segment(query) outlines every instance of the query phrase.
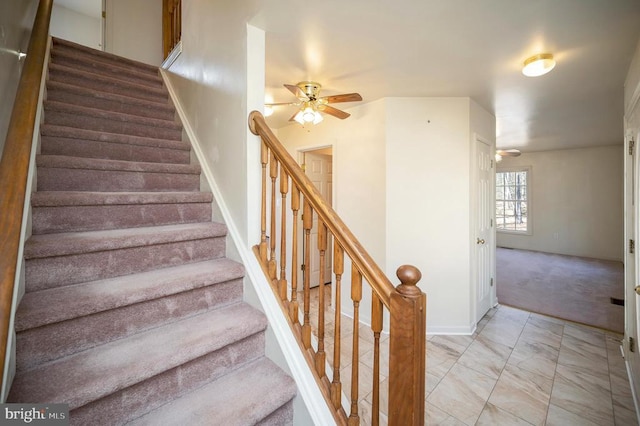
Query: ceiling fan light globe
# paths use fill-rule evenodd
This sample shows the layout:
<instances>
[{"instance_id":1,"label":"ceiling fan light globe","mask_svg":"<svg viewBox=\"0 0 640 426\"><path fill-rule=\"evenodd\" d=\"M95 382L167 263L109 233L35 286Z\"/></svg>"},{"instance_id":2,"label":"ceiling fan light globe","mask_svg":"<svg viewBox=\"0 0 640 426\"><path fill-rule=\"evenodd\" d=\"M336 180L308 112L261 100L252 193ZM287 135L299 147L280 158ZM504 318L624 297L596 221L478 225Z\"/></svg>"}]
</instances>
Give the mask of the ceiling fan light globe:
<instances>
[{"instance_id":1,"label":"ceiling fan light globe","mask_svg":"<svg viewBox=\"0 0 640 426\"><path fill-rule=\"evenodd\" d=\"M303 118L303 112L301 109L294 117L294 121L298 122L299 124L304 125L305 123L304 119Z\"/></svg>"},{"instance_id":2,"label":"ceiling fan light globe","mask_svg":"<svg viewBox=\"0 0 640 426\"><path fill-rule=\"evenodd\" d=\"M315 111L314 111L310 108L306 108L302 113L302 118L304 122L309 123L314 121L316 117L315 116Z\"/></svg>"},{"instance_id":3,"label":"ceiling fan light globe","mask_svg":"<svg viewBox=\"0 0 640 426\"><path fill-rule=\"evenodd\" d=\"M315 118L313 122L314 126L316 124L318 124L323 121L323 117L322 114L316 111L315 114Z\"/></svg>"}]
</instances>

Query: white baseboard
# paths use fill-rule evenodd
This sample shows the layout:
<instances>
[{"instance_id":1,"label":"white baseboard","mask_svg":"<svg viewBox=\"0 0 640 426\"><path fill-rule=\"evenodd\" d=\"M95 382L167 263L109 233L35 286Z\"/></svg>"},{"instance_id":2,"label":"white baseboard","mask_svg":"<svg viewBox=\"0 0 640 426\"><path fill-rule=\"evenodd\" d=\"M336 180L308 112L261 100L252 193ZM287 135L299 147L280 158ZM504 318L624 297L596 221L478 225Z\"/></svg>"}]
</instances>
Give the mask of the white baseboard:
<instances>
[{"instance_id":1,"label":"white baseboard","mask_svg":"<svg viewBox=\"0 0 640 426\"><path fill-rule=\"evenodd\" d=\"M471 335L475 332L476 328L476 324L468 326L433 326L431 327L427 325L427 335Z\"/></svg>"}]
</instances>

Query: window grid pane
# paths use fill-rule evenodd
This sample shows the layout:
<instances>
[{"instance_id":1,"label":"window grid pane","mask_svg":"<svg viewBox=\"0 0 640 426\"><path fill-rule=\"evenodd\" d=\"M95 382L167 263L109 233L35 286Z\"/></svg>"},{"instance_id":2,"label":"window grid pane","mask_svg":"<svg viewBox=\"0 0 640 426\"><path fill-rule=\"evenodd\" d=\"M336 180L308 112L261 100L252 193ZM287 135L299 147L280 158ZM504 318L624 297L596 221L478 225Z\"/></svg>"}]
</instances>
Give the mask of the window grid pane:
<instances>
[{"instance_id":1,"label":"window grid pane","mask_svg":"<svg viewBox=\"0 0 640 426\"><path fill-rule=\"evenodd\" d=\"M497 229L524 232L528 232L528 214L527 191L527 171L496 172L496 225Z\"/></svg>"}]
</instances>

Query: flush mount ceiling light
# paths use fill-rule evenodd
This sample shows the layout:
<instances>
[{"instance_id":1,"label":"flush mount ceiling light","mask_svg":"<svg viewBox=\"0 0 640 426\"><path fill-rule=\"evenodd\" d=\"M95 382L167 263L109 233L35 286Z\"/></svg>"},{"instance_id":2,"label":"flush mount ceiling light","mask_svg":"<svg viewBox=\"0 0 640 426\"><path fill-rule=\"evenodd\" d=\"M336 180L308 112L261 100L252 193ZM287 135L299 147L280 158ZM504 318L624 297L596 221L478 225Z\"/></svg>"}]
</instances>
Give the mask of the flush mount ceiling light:
<instances>
[{"instance_id":1,"label":"flush mount ceiling light","mask_svg":"<svg viewBox=\"0 0 640 426\"><path fill-rule=\"evenodd\" d=\"M495 157L496 162L498 162L502 161L503 157L517 157L521 155L521 154L520 150L516 149L510 149L506 150L496 150Z\"/></svg>"},{"instance_id":2,"label":"flush mount ceiling light","mask_svg":"<svg viewBox=\"0 0 640 426\"><path fill-rule=\"evenodd\" d=\"M524 65L522 71L525 76L531 77L535 77L543 75L549 72L555 67L556 63L554 59L552 54L548 53L541 53L528 58L524 61Z\"/></svg>"}]
</instances>

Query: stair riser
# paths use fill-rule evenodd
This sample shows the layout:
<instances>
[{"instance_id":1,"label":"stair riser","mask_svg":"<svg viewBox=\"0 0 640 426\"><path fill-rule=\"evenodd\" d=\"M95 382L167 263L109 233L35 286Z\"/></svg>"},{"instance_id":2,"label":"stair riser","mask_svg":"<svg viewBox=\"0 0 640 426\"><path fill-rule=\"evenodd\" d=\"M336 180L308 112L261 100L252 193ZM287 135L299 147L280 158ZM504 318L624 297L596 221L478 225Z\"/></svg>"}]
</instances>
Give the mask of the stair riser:
<instances>
[{"instance_id":1,"label":"stair riser","mask_svg":"<svg viewBox=\"0 0 640 426\"><path fill-rule=\"evenodd\" d=\"M62 155L78 157L117 160L149 162L181 164L190 164L190 151L158 147L104 142L81 139L76 139L60 137L53 137L43 136L41 142L41 153L48 155Z\"/></svg>"},{"instance_id":2,"label":"stair riser","mask_svg":"<svg viewBox=\"0 0 640 426\"><path fill-rule=\"evenodd\" d=\"M154 107L154 105L145 106L138 104L119 102L115 100L107 99L89 93L85 94L73 93L64 90L56 89L47 89L47 100L55 101L104 110L129 114L137 116L167 120L173 120L175 116L174 112L168 109Z\"/></svg>"},{"instance_id":3,"label":"stair riser","mask_svg":"<svg viewBox=\"0 0 640 426\"><path fill-rule=\"evenodd\" d=\"M17 351L20 355L17 360L17 371L23 371L44 363L121 338L215 308L237 302L242 299L242 280L238 279L160 298L69 320L19 332L17 336Z\"/></svg>"},{"instance_id":4,"label":"stair riser","mask_svg":"<svg viewBox=\"0 0 640 426\"><path fill-rule=\"evenodd\" d=\"M115 171L39 167L37 174L37 191L169 191L198 191L200 186L200 178L198 174L179 174L144 172Z\"/></svg>"},{"instance_id":5,"label":"stair riser","mask_svg":"<svg viewBox=\"0 0 640 426\"><path fill-rule=\"evenodd\" d=\"M264 333L259 333L156 376L138 384L122 390L89 404L71 411L70 415L71 425L92 425L123 424L144 414L176 398L200 387L230 372L235 366L244 364L260 357L264 354Z\"/></svg>"},{"instance_id":6,"label":"stair riser","mask_svg":"<svg viewBox=\"0 0 640 426\"><path fill-rule=\"evenodd\" d=\"M123 134L171 140L182 140L182 129L168 128L124 121L120 121L81 115L58 111L57 110L45 109L45 123L55 125L71 127L103 132Z\"/></svg>"},{"instance_id":7,"label":"stair riser","mask_svg":"<svg viewBox=\"0 0 640 426\"><path fill-rule=\"evenodd\" d=\"M293 400L291 400L262 420L255 425L258 426L270 426L293 425L293 416L294 412L293 405Z\"/></svg>"},{"instance_id":8,"label":"stair riser","mask_svg":"<svg viewBox=\"0 0 640 426\"><path fill-rule=\"evenodd\" d=\"M212 216L211 203L178 203L174 204L149 204L127 205L38 207L33 208L33 234L42 234L64 232L102 230L148 226L204 222L210 221Z\"/></svg>"},{"instance_id":9,"label":"stair riser","mask_svg":"<svg viewBox=\"0 0 640 426\"><path fill-rule=\"evenodd\" d=\"M100 79L91 79L80 76L62 73L52 69L48 72L51 80L59 81L65 83L100 91L122 95L166 104L168 101L168 95L154 91L144 87L134 87L130 85L122 84L115 84L111 81L104 81Z\"/></svg>"},{"instance_id":10,"label":"stair riser","mask_svg":"<svg viewBox=\"0 0 640 426\"><path fill-rule=\"evenodd\" d=\"M134 63L123 58L117 57L100 55L95 52L87 52L71 47L55 43L52 51L54 55L58 52L62 53L65 52L70 56L78 57L82 61L110 64L120 67L126 68L134 72L154 76L158 76L158 68L149 64L139 63Z\"/></svg>"},{"instance_id":11,"label":"stair riser","mask_svg":"<svg viewBox=\"0 0 640 426\"><path fill-rule=\"evenodd\" d=\"M162 82L158 75L153 75L118 64L115 64L102 61L89 60L78 55L61 55L57 52L53 50L51 63L62 65L96 74L120 79L124 81L128 81L133 83L147 85L151 87L162 87Z\"/></svg>"},{"instance_id":12,"label":"stair riser","mask_svg":"<svg viewBox=\"0 0 640 426\"><path fill-rule=\"evenodd\" d=\"M26 291L34 291L71 284L96 280L147 271L154 269L219 258L225 255L225 237L216 237L197 240L128 248L122 249L78 254L72 255L30 259L26 261Z\"/></svg>"}]
</instances>

